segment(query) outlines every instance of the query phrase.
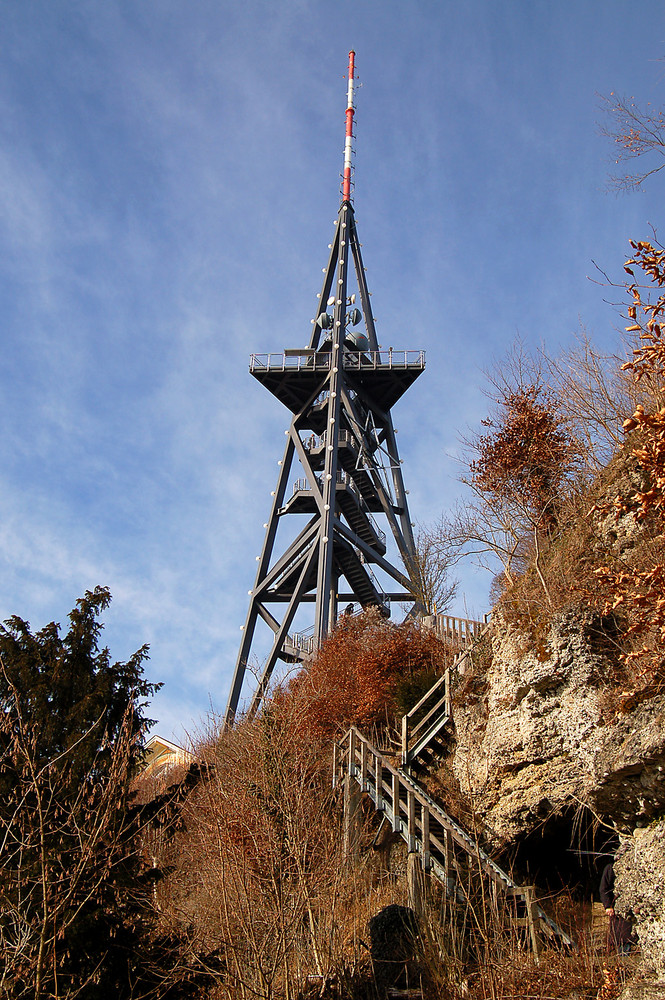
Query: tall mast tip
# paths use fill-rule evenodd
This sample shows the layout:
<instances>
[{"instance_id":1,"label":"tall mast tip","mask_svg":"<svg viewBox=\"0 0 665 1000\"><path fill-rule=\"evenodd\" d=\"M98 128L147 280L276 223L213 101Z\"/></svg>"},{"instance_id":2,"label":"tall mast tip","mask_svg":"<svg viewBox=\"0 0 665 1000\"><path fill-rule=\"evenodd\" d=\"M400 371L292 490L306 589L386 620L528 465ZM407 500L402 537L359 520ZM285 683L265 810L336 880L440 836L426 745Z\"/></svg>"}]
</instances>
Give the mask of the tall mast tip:
<instances>
[{"instance_id":1,"label":"tall mast tip","mask_svg":"<svg viewBox=\"0 0 665 1000\"><path fill-rule=\"evenodd\" d=\"M354 103L353 105L354 91L355 50L351 49L349 53L347 102L346 117L346 131L342 196L343 202L350 202L351 198L352 147L353 131Z\"/></svg>"}]
</instances>

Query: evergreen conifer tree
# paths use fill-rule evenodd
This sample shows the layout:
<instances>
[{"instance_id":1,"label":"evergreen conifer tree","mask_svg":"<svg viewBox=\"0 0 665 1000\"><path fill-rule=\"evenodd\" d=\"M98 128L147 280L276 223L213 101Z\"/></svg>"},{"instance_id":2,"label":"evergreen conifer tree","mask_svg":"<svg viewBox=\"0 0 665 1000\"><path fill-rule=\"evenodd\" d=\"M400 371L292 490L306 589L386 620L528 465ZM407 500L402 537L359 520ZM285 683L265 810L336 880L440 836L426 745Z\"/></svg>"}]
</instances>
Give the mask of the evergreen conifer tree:
<instances>
[{"instance_id":1,"label":"evergreen conifer tree","mask_svg":"<svg viewBox=\"0 0 665 1000\"><path fill-rule=\"evenodd\" d=\"M141 755L145 732L150 722L144 714L147 699L160 687L143 678L143 664L149 652L144 645L125 662L112 662L107 647L100 648L100 615L110 603L109 590L98 587L77 601L65 636L55 622L33 634L28 623L14 616L0 627L0 941L0 996L12 997L127 997L138 974L139 943L151 896L150 872L142 857L138 835L141 811L131 805L131 782Z\"/></svg>"}]
</instances>

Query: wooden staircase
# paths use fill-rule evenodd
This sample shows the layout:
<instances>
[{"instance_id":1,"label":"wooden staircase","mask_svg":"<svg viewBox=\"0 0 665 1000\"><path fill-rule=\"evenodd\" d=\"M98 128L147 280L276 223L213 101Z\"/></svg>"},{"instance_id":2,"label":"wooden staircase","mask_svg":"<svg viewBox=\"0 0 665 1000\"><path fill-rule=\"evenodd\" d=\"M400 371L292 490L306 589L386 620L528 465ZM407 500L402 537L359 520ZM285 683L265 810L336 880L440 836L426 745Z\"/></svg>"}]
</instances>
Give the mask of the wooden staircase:
<instances>
[{"instance_id":1,"label":"wooden staircase","mask_svg":"<svg viewBox=\"0 0 665 1000\"><path fill-rule=\"evenodd\" d=\"M355 726L334 746L333 783L345 787L345 837L350 844L350 825L359 814L359 795L364 792L377 810L406 843L409 854L418 858L421 870L434 876L443 886L448 897L461 902L465 899L463 872L475 874L475 878L487 877L496 891L496 898L503 898L505 911L516 926L522 926L538 962L538 934L574 950L574 942L545 912L535 900L532 887L519 885L480 846L478 842L419 785L416 776L438 756L444 743L443 732L452 715L450 693L452 672L459 670L470 655L474 645L487 631L489 625L445 617L448 623L453 623L458 646L463 646L448 669L403 720L401 767L395 767ZM422 716L416 725L413 721L419 712Z\"/></svg>"},{"instance_id":2,"label":"wooden staircase","mask_svg":"<svg viewBox=\"0 0 665 1000\"><path fill-rule=\"evenodd\" d=\"M538 959L537 931L567 947L574 948L573 940L545 912L534 899L532 887L519 885L483 850L475 839L420 787L416 780L402 770L392 766L385 757L353 726L334 750L334 785L354 781L360 791L368 795L376 810L381 813L405 842L409 852L418 855L423 872L432 874L443 885L448 896L464 900L462 868L475 865L478 875L485 874L506 898L506 911L528 930L530 945ZM515 910L508 904L511 898L522 905Z\"/></svg>"},{"instance_id":3,"label":"wooden staircase","mask_svg":"<svg viewBox=\"0 0 665 1000\"><path fill-rule=\"evenodd\" d=\"M420 774L441 756L446 747L445 730L452 717L451 690L451 677L460 673L471 658L474 647L488 632L490 624L444 615L424 617L423 628L433 628L438 636L458 650L452 662L430 689L402 719L402 768L409 773Z\"/></svg>"}]
</instances>

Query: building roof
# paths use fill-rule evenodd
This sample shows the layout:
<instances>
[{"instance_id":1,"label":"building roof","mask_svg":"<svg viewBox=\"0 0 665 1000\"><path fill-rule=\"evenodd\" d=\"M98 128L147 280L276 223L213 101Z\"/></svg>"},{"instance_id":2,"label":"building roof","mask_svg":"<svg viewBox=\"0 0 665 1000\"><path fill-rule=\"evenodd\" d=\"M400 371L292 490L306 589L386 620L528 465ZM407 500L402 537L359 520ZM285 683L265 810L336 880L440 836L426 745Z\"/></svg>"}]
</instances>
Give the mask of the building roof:
<instances>
[{"instance_id":1,"label":"building roof","mask_svg":"<svg viewBox=\"0 0 665 1000\"><path fill-rule=\"evenodd\" d=\"M164 776L174 768L180 766L187 768L196 761L196 757L192 753L180 746L158 735L154 735L146 742L142 770L142 774L157 778Z\"/></svg>"}]
</instances>

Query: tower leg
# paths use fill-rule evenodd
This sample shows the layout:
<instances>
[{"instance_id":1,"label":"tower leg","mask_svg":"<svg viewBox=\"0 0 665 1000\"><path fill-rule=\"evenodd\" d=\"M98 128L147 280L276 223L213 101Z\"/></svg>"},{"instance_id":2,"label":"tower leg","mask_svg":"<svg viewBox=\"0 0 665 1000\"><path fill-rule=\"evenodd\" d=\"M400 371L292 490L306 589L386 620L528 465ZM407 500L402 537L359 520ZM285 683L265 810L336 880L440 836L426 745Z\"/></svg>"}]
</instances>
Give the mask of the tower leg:
<instances>
[{"instance_id":1,"label":"tower leg","mask_svg":"<svg viewBox=\"0 0 665 1000\"><path fill-rule=\"evenodd\" d=\"M331 631L334 627L337 621L338 613L338 604L337 593L339 585L339 577L334 576L331 582L329 612L329 630Z\"/></svg>"}]
</instances>

